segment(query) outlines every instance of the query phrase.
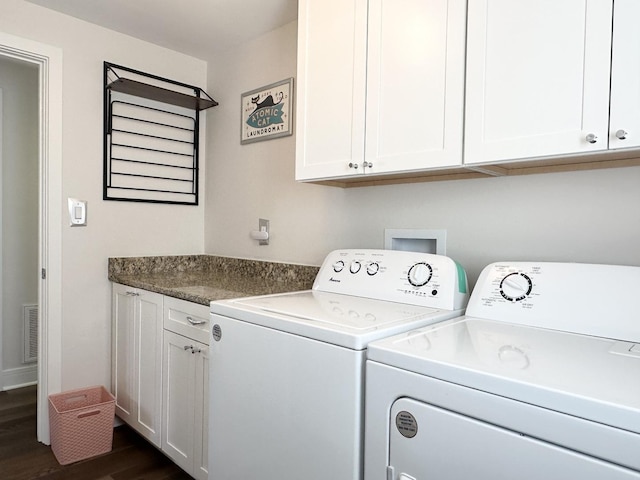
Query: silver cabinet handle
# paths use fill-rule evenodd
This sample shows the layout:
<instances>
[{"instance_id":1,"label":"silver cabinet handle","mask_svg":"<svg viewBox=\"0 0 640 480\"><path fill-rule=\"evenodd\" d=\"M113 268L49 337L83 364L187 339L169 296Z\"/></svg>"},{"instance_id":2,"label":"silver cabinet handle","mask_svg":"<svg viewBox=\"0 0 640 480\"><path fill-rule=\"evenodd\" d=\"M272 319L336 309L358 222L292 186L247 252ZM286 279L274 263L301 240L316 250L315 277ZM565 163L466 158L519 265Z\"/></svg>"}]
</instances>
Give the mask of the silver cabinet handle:
<instances>
[{"instance_id":1,"label":"silver cabinet handle","mask_svg":"<svg viewBox=\"0 0 640 480\"><path fill-rule=\"evenodd\" d=\"M191 349L193 350L193 346L191 345L185 345L184 348L185 351Z\"/></svg>"},{"instance_id":2,"label":"silver cabinet handle","mask_svg":"<svg viewBox=\"0 0 640 480\"><path fill-rule=\"evenodd\" d=\"M192 325L201 325L207 322L205 321L207 320L196 320L189 316L187 316L187 321Z\"/></svg>"},{"instance_id":3,"label":"silver cabinet handle","mask_svg":"<svg viewBox=\"0 0 640 480\"><path fill-rule=\"evenodd\" d=\"M137 292L131 291L127 291L126 294L128 296L138 296L141 295Z\"/></svg>"},{"instance_id":4,"label":"silver cabinet handle","mask_svg":"<svg viewBox=\"0 0 640 480\"><path fill-rule=\"evenodd\" d=\"M358 164L356 163L351 162L348 164L349 168L358 169Z\"/></svg>"},{"instance_id":5,"label":"silver cabinet handle","mask_svg":"<svg viewBox=\"0 0 640 480\"><path fill-rule=\"evenodd\" d=\"M595 134L591 133L586 136L586 141L589 143L594 144L598 141L598 137Z\"/></svg>"},{"instance_id":6,"label":"silver cabinet handle","mask_svg":"<svg viewBox=\"0 0 640 480\"><path fill-rule=\"evenodd\" d=\"M366 161L364 162L363 163L363 167L366 168L371 168L373 167L373 163L372 162L368 162Z\"/></svg>"},{"instance_id":7,"label":"silver cabinet handle","mask_svg":"<svg viewBox=\"0 0 640 480\"><path fill-rule=\"evenodd\" d=\"M616 131L615 135L618 139L623 140L627 138L628 132L622 129Z\"/></svg>"}]
</instances>

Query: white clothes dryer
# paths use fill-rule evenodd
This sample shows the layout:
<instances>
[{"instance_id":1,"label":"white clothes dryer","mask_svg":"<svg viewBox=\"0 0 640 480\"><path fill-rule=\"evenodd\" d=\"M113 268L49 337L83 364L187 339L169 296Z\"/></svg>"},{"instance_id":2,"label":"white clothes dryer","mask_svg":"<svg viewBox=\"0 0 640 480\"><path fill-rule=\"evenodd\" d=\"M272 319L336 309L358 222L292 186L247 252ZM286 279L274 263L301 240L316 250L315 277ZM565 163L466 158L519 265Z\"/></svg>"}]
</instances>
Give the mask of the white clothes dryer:
<instances>
[{"instance_id":1,"label":"white clothes dryer","mask_svg":"<svg viewBox=\"0 0 640 480\"><path fill-rule=\"evenodd\" d=\"M444 480L473 478L483 480L623 480L640 479L640 318L637 301L640 284L640 267L574 264L508 262L489 265L483 270L470 298L466 315L369 344L366 376L365 480Z\"/></svg>"},{"instance_id":2,"label":"white clothes dryer","mask_svg":"<svg viewBox=\"0 0 640 480\"><path fill-rule=\"evenodd\" d=\"M212 480L330 480L361 480L363 475L364 377L365 353L369 342L435 322L462 315L468 299L465 271L449 257L420 253L379 250L340 250L329 254L320 269L312 290L211 303L209 454L209 475Z\"/></svg>"}]
</instances>

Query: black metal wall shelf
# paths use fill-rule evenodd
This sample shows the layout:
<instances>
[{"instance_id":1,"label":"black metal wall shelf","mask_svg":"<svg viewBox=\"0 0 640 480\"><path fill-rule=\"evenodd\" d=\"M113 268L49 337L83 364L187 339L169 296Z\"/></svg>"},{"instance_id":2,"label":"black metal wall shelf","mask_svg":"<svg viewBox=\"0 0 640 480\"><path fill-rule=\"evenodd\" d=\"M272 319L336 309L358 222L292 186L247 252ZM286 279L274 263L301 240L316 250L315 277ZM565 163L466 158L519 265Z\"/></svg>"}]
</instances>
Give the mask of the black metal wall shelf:
<instances>
[{"instance_id":1,"label":"black metal wall shelf","mask_svg":"<svg viewBox=\"0 0 640 480\"><path fill-rule=\"evenodd\" d=\"M126 78L119 78L106 86L111 90L157 101L199 111L207 109L218 105L216 101L209 97L205 98L185 94Z\"/></svg>"},{"instance_id":2,"label":"black metal wall shelf","mask_svg":"<svg viewBox=\"0 0 640 480\"><path fill-rule=\"evenodd\" d=\"M135 70L105 62L104 67L105 94L104 183L103 199L110 200L198 205L198 194L199 111L219 104L199 88Z\"/></svg>"}]
</instances>

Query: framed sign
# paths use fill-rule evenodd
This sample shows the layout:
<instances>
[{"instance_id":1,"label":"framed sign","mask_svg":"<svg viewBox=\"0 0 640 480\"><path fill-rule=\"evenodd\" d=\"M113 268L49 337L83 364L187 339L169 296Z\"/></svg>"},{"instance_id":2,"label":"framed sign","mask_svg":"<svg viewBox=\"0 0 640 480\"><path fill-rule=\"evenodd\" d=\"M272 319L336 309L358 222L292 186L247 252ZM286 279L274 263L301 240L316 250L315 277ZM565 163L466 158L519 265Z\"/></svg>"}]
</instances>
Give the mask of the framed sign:
<instances>
[{"instance_id":1,"label":"framed sign","mask_svg":"<svg viewBox=\"0 0 640 480\"><path fill-rule=\"evenodd\" d=\"M265 140L291 135L293 132L292 125L293 77L242 94L241 99L242 108L241 117L241 144L245 144Z\"/></svg>"}]
</instances>

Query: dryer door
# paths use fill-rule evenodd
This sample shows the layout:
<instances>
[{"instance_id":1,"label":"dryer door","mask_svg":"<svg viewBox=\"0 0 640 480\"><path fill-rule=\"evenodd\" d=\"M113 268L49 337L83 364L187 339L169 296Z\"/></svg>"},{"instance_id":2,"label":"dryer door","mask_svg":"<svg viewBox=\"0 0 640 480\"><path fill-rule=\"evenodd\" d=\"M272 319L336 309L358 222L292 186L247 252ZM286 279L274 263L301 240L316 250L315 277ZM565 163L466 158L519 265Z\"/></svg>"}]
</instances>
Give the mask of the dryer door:
<instances>
[{"instance_id":1,"label":"dryer door","mask_svg":"<svg viewBox=\"0 0 640 480\"><path fill-rule=\"evenodd\" d=\"M500 480L563 480L571 478L585 480L640 480L640 473L610 464L527 436L405 397L394 402L391 412L390 425L388 480L444 480L470 478Z\"/></svg>"}]
</instances>

